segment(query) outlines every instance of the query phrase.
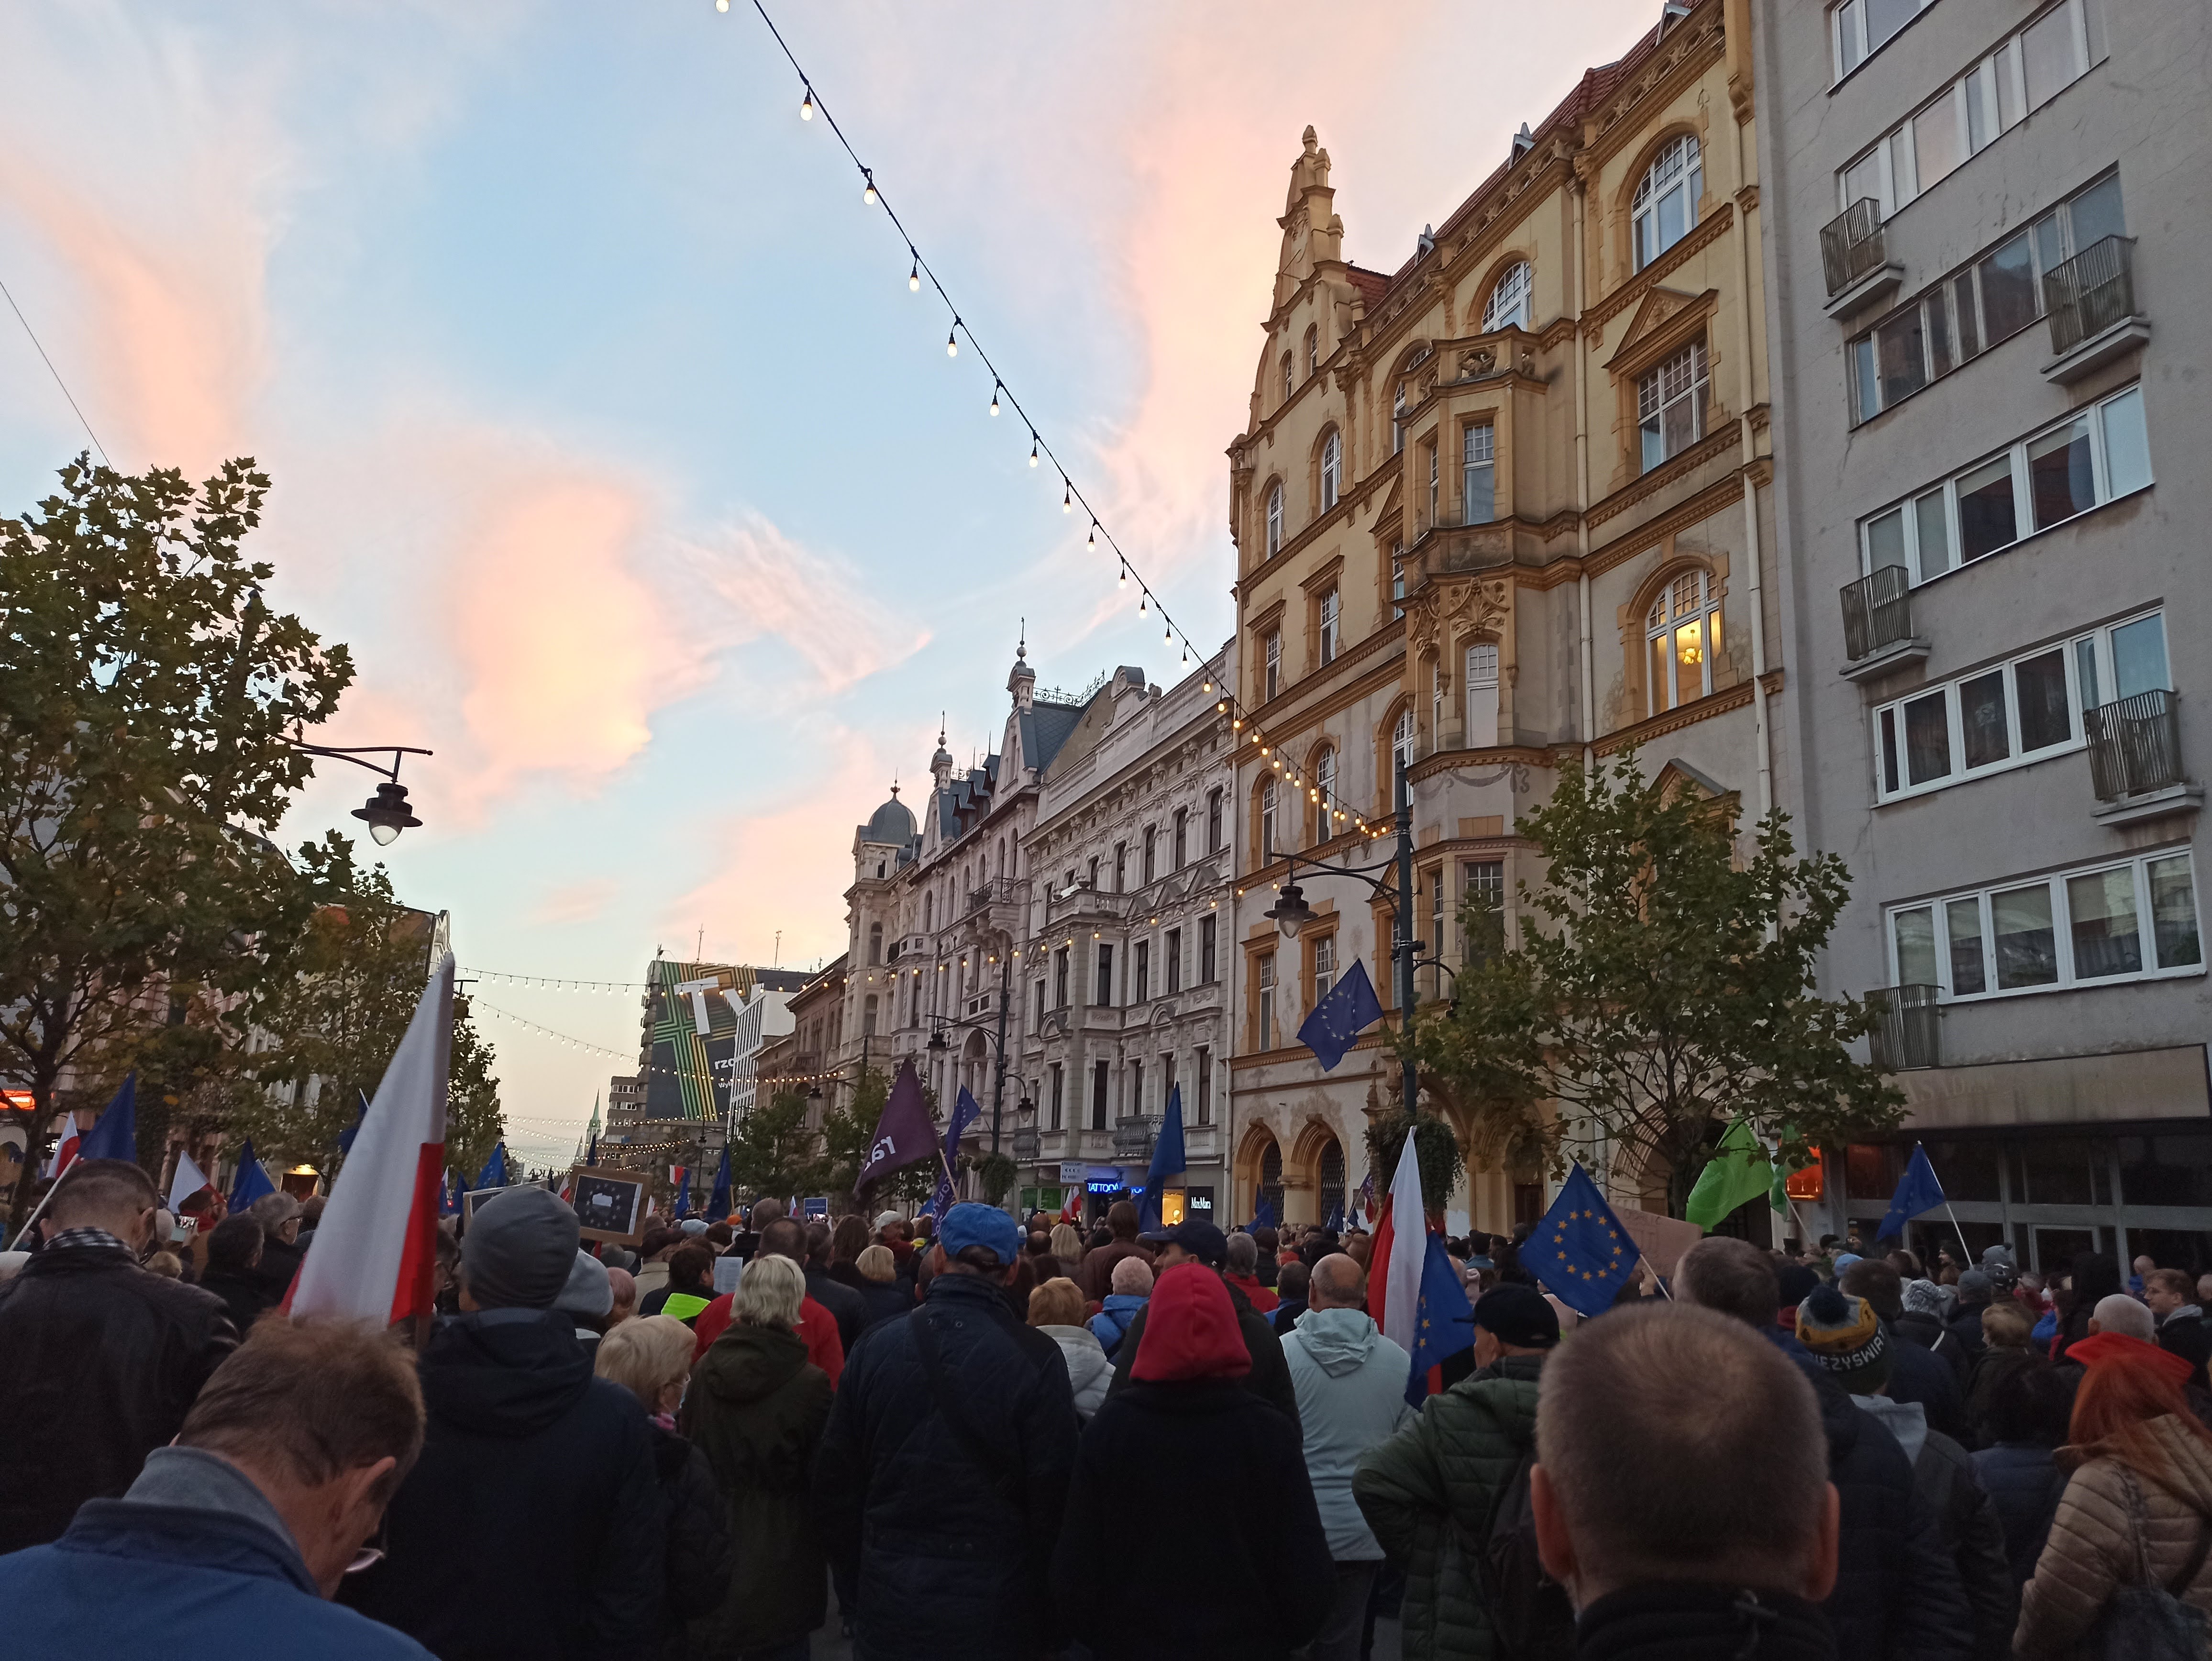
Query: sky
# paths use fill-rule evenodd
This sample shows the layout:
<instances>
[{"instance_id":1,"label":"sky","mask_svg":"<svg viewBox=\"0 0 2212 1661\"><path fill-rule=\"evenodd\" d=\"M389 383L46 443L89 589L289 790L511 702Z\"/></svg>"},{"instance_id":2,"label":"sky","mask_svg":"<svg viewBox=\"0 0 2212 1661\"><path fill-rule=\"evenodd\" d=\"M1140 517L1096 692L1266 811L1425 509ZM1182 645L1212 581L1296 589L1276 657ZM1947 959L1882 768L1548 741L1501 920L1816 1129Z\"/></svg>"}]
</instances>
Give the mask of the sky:
<instances>
[{"instance_id":1,"label":"sky","mask_svg":"<svg viewBox=\"0 0 2212 1661\"><path fill-rule=\"evenodd\" d=\"M1042 685L1079 688L1122 662L1168 685L1183 672L1071 516L970 350L948 361L943 303L907 289L908 252L820 119L800 120L801 85L750 0L662 3L0 0L0 276L29 326L0 312L0 514L28 508L93 433L117 467L210 473L226 456L252 455L274 480L254 553L276 568L270 599L352 651L359 677L319 742L428 746L401 775L422 821L381 855L407 903L448 912L463 970L635 983L653 953L806 967L843 950L852 833L899 780L924 782L941 714L961 765L996 746L1022 630ZM1105 7L989 0L778 0L768 11L1039 429L1191 639L1218 642L1234 630L1225 447L1245 423L1280 237L1276 221L1307 124L1330 153L1349 259L1393 271L1592 64L1615 58L1657 18L1659 0L1412 1L1354 9L1292 0L1121 0ZM636 1056L635 991L559 992L483 977L472 990L520 1153L564 1162L599 1092ZM342 829L375 779L326 762L283 827L288 845Z\"/></svg>"}]
</instances>

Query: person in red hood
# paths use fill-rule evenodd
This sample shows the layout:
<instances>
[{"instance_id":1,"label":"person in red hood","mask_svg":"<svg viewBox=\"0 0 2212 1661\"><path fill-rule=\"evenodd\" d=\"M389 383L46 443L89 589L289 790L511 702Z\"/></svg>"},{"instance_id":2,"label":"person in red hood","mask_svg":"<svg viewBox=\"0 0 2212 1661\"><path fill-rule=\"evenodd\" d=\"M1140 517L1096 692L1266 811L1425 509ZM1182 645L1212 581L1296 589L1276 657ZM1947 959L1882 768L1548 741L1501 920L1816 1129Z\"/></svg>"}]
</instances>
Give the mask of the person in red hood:
<instances>
[{"instance_id":1,"label":"person in red hood","mask_svg":"<svg viewBox=\"0 0 2212 1661\"><path fill-rule=\"evenodd\" d=\"M2128 1293L2108 1294L2094 1306L2087 1324L2087 1335L2068 1346L2062 1366L2091 1367L2118 1356L2130 1358L2171 1378L2178 1389L2188 1384L2193 1370L2185 1358L2160 1348L2155 1342L2154 1318L2147 1306Z\"/></svg>"},{"instance_id":2,"label":"person in red hood","mask_svg":"<svg viewBox=\"0 0 2212 1661\"><path fill-rule=\"evenodd\" d=\"M1317 1633L1333 1597L1333 1567L1306 1469L1297 1424L1243 1384L1253 1364L1235 1304L1218 1274L1196 1262L1166 1268L1156 1281L1126 1385L1109 1396L1083 1434L1052 1568L1053 1595L1073 1635L1102 1660L1280 1661ZM1202 1572L1149 1578L1140 1604L1132 1606L1127 1574L1127 1542L1153 1535L1176 1494L1235 1494L1238 1502L1209 1530Z\"/></svg>"}]
</instances>

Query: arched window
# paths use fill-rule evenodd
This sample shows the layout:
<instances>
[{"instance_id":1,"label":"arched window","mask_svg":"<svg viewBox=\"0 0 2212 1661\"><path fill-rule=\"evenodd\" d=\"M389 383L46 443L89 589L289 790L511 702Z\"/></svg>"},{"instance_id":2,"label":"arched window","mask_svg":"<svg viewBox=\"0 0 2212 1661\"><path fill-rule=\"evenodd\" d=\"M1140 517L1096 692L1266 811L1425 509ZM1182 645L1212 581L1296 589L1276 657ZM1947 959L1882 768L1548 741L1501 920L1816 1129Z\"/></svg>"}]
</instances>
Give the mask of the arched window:
<instances>
[{"instance_id":1,"label":"arched window","mask_svg":"<svg viewBox=\"0 0 2212 1661\"><path fill-rule=\"evenodd\" d=\"M1401 453L1404 445L1404 420L1408 406L1406 381L1401 380L1396 386L1393 405L1393 454Z\"/></svg>"},{"instance_id":2,"label":"arched window","mask_svg":"<svg viewBox=\"0 0 2212 1661\"><path fill-rule=\"evenodd\" d=\"M1341 471L1342 445L1340 433L1333 428L1324 440L1322 450L1321 472L1321 509L1324 512L1333 509L1339 499Z\"/></svg>"},{"instance_id":3,"label":"arched window","mask_svg":"<svg viewBox=\"0 0 2212 1661\"><path fill-rule=\"evenodd\" d=\"M1499 648L1495 642L1478 642L1466 648L1463 687L1467 746L1475 748L1492 747L1498 743Z\"/></svg>"},{"instance_id":4,"label":"arched window","mask_svg":"<svg viewBox=\"0 0 2212 1661\"><path fill-rule=\"evenodd\" d=\"M1319 359L1317 325L1308 327L1304 337L1306 374L1310 377L1317 372Z\"/></svg>"},{"instance_id":5,"label":"arched window","mask_svg":"<svg viewBox=\"0 0 2212 1661\"><path fill-rule=\"evenodd\" d=\"M1266 519L1266 551L1270 557L1279 551L1283 544L1284 523L1284 502L1282 484L1279 481L1270 486L1267 499Z\"/></svg>"},{"instance_id":6,"label":"arched window","mask_svg":"<svg viewBox=\"0 0 2212 1661\"><path fill-rule=\"evenodd\" d=\"M929 932L933 928L933 894L926 894L924 897L923 921L925 933Z\"/></svg>"},{"instance_id":7,"label":"arched window","mask_svg":"<svg viewBox=\"0 0 2212 1661\"><path fill-rule=\"evenodd\" d=\"M878 997L874 995L868 995L864 999L862 1020L864 1036L873 1036L878 1031Z\"/></svg>"},{"instance_id":8,"label":"arched window","mask_svg":"<svg viewBox=\"0 0 2212 1661\"><path fill-rule=\"evenodd\" d=\"M1328 747L1321 751L1314 764L1315 787L1319 797L1316 824L1316 843L1327 841L1333 833L1333 804L1336 799L1337 761L1334 748Z\"/></svg>"},{"instance_id":9,"label":"arched window","mask_svg":"<svg viewBox=\"0 0 2212 1661\"><path fill-rule=\"evenodd\" d=\"M1259 861L1263 864L1272 859L1275 848L1279 791L1276 777L1271 773L1261 779L1259 797Z\"/></svg>"},{"instance_id":10,"label":"arched window","mask_svg":"<svg viewBox=\"0 0 2212 1661\"><path fill-rule=\"evenodd\" d=\"M1485 333L1514 326L1526 330L1530 325L1532 268L1527 261L1515 263L1502 275L1486 301L1482 327Z\"/></svg>"},{"instance_id":11,"label":"arched window","mask_svg":"<svg viewBox=\"0 0 2212 1661\"><path fill-rule=\"evenodd\" d=\"M880 965L882 962L883 927L878 922L870 926L867 944L867 961L870 965Z\"/></svg>"},{"instance_id":12,"label":"arched window","mask_svg":"<svg viewBox=\"0 0 2212 1661\"><path fill-rule=\"evenodd\" d=\"M1652 162L1638 187L1633 202L1632 215L1635 269L1641 270L1683 238L1696 223L1697 204L1702 192L1701 153L1696 137L1683 133L1668 143Z\"/></svg>"},{"instance_id":13,"label":"arched window","mask_svg":"<svg viewBox=\"0 0 2212 1661\"><path fill-rule=\"evenodd\" d=\"M1653 602L1647 617L1647 643L1650 665L1648 704L1653 715L1708 695L1713 691L1713 660L1722 648L1721 599L1705 571L1685 572L1668 583Z\"/></svg>"},{"instance_id":14,"label":"arched window","mask_svg":"<svg viewBox=\"0 0 2212 1661\"><path fill-rule=\"evenodd\" d=\"M1386 794L1394 806L1395 801L1395 774L1401 770L1409 769L1414 758L1416 726L1411 709L1401 712L1394 729L1392 743L1393 771L1391 779L1386 782Z\"/></svg>"},{"instance_id":15,"label":"arched window","mask_svg":"<svg viewBox=\"0 0 2212 1661\"><path fill-rule=\"evenodd\" d=\"M1293 374L1293 360L1291 352L1285 351L1282 356L1280 362L1283 401L1287 404L1294 391Z\"/></svg>"}]
</instances>

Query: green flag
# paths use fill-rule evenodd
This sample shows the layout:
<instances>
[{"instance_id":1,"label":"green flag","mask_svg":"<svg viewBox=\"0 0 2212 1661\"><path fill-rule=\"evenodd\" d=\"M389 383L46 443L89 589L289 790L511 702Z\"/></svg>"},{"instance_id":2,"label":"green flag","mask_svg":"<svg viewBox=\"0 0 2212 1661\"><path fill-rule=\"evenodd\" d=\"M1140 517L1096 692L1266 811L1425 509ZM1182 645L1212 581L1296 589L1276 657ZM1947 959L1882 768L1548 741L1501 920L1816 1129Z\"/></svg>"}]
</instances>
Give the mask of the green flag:
<instances>
[{"instance_id":1,"label":"green flag","mask_svg":"<svg viewBox=\"0 0 2212 1661\"><path fill-rule=\"evenodd\" d=\"M1746 1120L1734 1121L1696 1182L1685 1209L1686 1219L1710 1231L1731 1212L1751 1199L1770 1196L1778 1178L1772 1161Z\"/></svg>"}]
</instances>

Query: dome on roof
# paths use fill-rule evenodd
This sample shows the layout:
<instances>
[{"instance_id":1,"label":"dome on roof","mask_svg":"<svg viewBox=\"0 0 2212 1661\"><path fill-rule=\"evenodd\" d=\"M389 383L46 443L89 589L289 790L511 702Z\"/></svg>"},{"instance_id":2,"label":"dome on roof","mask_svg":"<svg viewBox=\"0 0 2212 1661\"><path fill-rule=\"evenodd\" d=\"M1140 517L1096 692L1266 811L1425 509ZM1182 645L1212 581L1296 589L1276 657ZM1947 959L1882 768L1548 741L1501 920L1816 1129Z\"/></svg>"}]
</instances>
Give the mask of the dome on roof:
<instances>
[{"instance_id":1,"label":"dome on roof","mask_svg":"<svg viewBox=\"0 0 2212 1661\"><path fill-rule=\"evenodd\" d=\"M863 840L873 843L903 846L911 842L918 832L914 814L897 798L897 788L894 786L891 798L877 809L865 829Z\"/></svg>"}]
</instances>

